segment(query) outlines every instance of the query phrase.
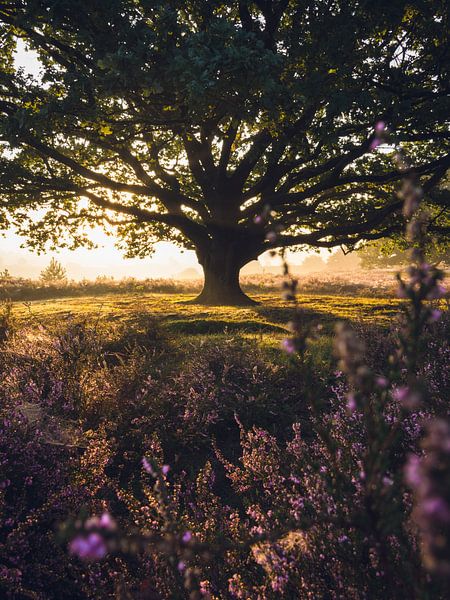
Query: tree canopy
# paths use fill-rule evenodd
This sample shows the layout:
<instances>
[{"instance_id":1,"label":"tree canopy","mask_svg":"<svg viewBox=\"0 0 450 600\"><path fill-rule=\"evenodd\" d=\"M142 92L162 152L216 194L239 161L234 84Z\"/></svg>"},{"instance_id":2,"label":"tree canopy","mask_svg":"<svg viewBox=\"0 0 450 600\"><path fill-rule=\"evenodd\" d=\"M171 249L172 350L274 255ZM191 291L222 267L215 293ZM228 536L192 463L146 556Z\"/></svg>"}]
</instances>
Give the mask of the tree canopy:
<instances>
[{"instance_id":1,"label":"tree canopy","mask_svg":"<svg viewBox=\"0 0 450 600\"><path fill-rule=\"evenodd\" d=\"M372 152L375 122L384 120L412 157L432 214L430 231L447 234L449 191L441 184L450 165L448 117L450 80L449 3L443 0L305 0L205 1L163 0L13 0L0 3L2 53L0 59L0 195L3 226L14 224L35 246L88 243L83 225L101 224L112 232L129 256L146 256L156 240L167 239L196 250L206 278L203 302L245 301L238 283L239 268L266 250L301 244L328 247L384 236L399 229L401 200L396 196L396 184L403 175L393 168L388 152ZM34 78L15 68L14 54L18 38L39 55L40 75Z\"/></svg>"}]
</instances>

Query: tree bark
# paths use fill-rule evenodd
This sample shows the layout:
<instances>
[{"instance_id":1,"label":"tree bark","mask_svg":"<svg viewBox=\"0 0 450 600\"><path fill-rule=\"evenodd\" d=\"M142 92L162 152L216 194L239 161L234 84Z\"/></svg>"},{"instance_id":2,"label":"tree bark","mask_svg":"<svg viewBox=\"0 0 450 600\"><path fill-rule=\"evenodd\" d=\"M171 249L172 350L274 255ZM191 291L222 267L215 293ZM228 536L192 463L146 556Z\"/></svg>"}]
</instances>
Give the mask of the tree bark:
<instances>
[{"instance_id":1,"label":"tree bark","mask_svg":"<svg viewBox=\"0 0 450 600\"><path fill-rule=\"evenodd\" d=\"M189 303L208 305L217 305L242 306L257 305L258 303L245 294L240 287L239 276L240 269L249 261L239 249L238 245L232 242L227 242L223 239L212 243L206 252L197 250L197 255L204 272L204 287L199 295Z\"/></svg>"}]
</instances>

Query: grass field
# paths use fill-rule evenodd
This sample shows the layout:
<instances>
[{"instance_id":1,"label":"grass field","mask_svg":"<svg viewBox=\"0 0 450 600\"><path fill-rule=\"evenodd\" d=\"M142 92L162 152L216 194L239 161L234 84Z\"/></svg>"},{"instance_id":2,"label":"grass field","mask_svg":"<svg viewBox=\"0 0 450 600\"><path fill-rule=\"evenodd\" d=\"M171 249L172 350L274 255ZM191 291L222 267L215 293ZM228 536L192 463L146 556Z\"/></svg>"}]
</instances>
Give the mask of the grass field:
<instances>
[{"instance_id":1,"label":"grass field","mask_svg":"<svg viewBox=\"0 0 450 600\"><path fill-rule=\"evenodd\" d=\"M269 333L274 334L282 334L292 314L292 305L281 299L279 294L254 295L261 305L253 307L204 307L184 303L193 296L186 294L134 294L116 294L75 298L51 299L43 301L15 302L12 307L16 318L22 325L29 320L48 322L72 315L79 318L96 319L107 322L116 321L136 321L144 317L153 316L159 319L166 329L178 334L209 334L229 332L237 332L251 334ZM399 310L401 300L389 298L356 297L325 295L306 295L297 297L307 319L322 323L325 327L338 320L352 320L387 325Z\"/></svg>"}]
</instances>

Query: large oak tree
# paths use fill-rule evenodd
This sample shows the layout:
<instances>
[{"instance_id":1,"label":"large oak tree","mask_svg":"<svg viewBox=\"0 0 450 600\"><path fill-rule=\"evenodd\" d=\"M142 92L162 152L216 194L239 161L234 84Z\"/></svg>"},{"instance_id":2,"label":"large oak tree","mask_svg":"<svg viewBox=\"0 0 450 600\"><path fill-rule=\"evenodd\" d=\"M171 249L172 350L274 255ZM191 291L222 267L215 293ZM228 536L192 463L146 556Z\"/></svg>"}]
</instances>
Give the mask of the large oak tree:
<instances>
[{"instance_id":1,"label":"large oak tree","mask_svg":"<svg viewBox=\"0 0 450 600\"><path fill-rule=\"evenodd\" d=\"M14 224L36 246L86 243L83 226L97 224L110 228L129 255L147 256L156 240L168 239L195 250L206 278L199 302L240 304L250 302L239 286L239 269L267 249L303 245L330 247L385 235L398 230L400 201L395 190L401 175L392 166L388 153L371 153L374 123L381 119L389 124L412 157L433 217L431 231L446 232L449 193L440 185L450 164L448 120L449 77L448 2L439 0L265 0L220 2L215 0L14 0L0 3L2 53L0 60L0 195L4 226ZM40 75L34 78L15 68L14 55L17 39L39 55Z\"/></svg>"}]
</instances>

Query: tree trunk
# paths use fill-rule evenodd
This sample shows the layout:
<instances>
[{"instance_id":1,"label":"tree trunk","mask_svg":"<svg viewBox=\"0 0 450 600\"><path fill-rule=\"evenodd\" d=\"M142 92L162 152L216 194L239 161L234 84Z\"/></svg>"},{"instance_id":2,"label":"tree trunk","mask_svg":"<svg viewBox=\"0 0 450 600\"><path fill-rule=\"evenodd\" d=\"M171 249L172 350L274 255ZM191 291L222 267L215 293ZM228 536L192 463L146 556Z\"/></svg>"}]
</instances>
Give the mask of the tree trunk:
<instances>
[{"instance_id":1,"label":"tree trunk","mask_svg":"<svg viewBox=\"0 0 450 600\"><path fill-rule=\"evenodd\" d=\"M207 252L196 251L204 272L204 286L199 296L190 302L193 303L207 305L218 305L245 306L259 304L244 293L240 287L239 278L239 273L242 266L248 262L238 250L237 246L232 243L222 241L218 243L212 243Z\"/></svg>"}]
</instances>

